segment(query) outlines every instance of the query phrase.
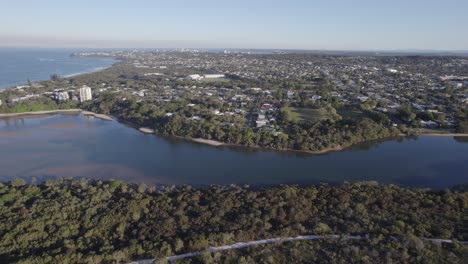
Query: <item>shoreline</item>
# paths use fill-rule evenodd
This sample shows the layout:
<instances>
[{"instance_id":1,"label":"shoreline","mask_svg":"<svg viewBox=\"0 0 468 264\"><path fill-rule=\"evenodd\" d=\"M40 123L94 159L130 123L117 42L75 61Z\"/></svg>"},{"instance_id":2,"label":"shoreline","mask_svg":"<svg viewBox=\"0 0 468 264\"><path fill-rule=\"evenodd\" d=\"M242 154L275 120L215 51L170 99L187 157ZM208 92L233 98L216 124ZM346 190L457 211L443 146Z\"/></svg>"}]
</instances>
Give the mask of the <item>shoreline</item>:
<instances>
[{"instance_id":1,"label":"shoreline","mask_svg":"<svg viewBox=\"0 0 468 264\"><path fill-rule=\"evenodd\" d=\"M86 116L92 116L99 119L107 121L113 121L113 118L107 115L94 113L94 112L82 110L82 114Z\"/></svg>"},{"instance_id":2,"label":"shoreline","mask_svg":"<svg viewBox=\"0 0 468 264\"><path fill-rule=\"evenodd\" d=\"M226 143L219 141L200 138L188 138L175 135L167 135L161 134L154 130L145 127L137 128L134 125L127 122L122 122L128 125L133 128L135 128L139 131L145 134L151 134L156 136L160 136L170 138L178 139L190 142L195 143L206 145L214 147L227 147L248 149L264 151L284 152L297 153L310 154L315 155L324 154L341 151L353 145L345 146L337 146L315 151L309 150L284 149L265 148L258 146L249 146L238 144Z\"/></svg>"},{"instance_id":3,"label":"shoreline","mask_svg":"<svg viewBox=\"0 0 468 264\"><path fill-rule=\"evenodd\" d=\"M190 140L195 142L212 146L216 146L215 147L227 145L228 144L218 141L214 140L210 140L201 138L190 138Z\"/></svg>"},{"instance_id":4,"label":"shoreline","mask_svg":"<svg viewBox=\"0 0 468 264\"><path fill-rule=\"evenodd\" d=\"M97 67L87 71L77 72L72 73L61 76L62 78L66 79L79 76L98 72L103 71L112 67L117 63L121 62L122 60L121 59L112 57L114 61L111 65L107 66ZM23 82L24 83L19 83L12 85L4 86L0 86L0 91L12 90L16 89L17 86L27 85L27 83ZM38 80L32 80L30 81L34 83L46 81L49 79L40 79ZM79 58L81 57L76 57Z\"/></svg>"},{"instance_id":5,"label":"shoreline","mask_svg":"<svg viewBox=\"0 0 468 264\"><path fill-rule=\"evenodd\" d=\"M221 141L222 145L221 146L231 147L238 148L244 148L257 150L264 151L285 152L295 153L299 153L315 155L325 154L344 150L347 148L352 146L353 145L347 146L339 146L331 147L320 150L307 150L289 149L287 148L285 149L267 148L259 146L248 146L239 144L223 143ZM201 143L205 143L203 142L198 142Z\"/></svg>"},{"instance_id":6,"label":"shoreline","mask_svg":"<svg viewBox=\"0 0 468 264\"><path fill-rule=\"evenodd\" d=\"M468 137L468 133L422 133L421 134L417 134L419 137L420 135L427 136L431 136L448 137Z\"/></svg>"},{"instance_id":7,"label":"shoreline","mask_svg":"<svg viewBox=\"0 0 468 264\"><path fill-rule=\"evenodd\" d=\"M201 144L216 147L228 147L248 149L264 151L284 152L297 153L309 154L314 155L326 154L335 152L339 152L360 144L368 142L374 140L363 141L356 144L341 145L339 146L331 147L320 150L308 150L286 149L282 149L268 148L257 146L249 146L238 144L226 143L219 141L200 138L187 138L179 136L173 135L167 135L161 134L152 129L142 127L136 129L141 132L147 134L152 134L156 136L161 136L165 137L185 140L187 141ZM420 134L416 134L413 136L430 136L453 137L468 137L468 133L422 133ZM378 139L373 139L376 140L389 140L401 137L409 137L412 135L401 134L398 136L393 137ZM127 122L123 122L131 127L136 128L133 124Z\"/></svg>"},{"instance_id":8,"label":"shoreline","mask_svg":"<svg viewBox=\"0 0 468 264\"><path fill-rule=\"evenodd\" d=\"M143 133L146 134L153 134L156 132L152 129L144 127L140 127L138 130Z\"/></svg>"},{"instance_id":9,"label":"shoreline","mask_svg":"<svg viewBox=\"0 0 468 264\"><path fill-rule=\"evenodd\" d=\"M214 147L229 147L249 149L264 151L299 153L315 155L325 154L342 151L355 145L367 142L367 141L360 142L360 143L343 146L339 146L331 147L320 150L308 150L286 149L267 148L258 146L248 146L239 144L227 143L214 140L199 138L187 138L175 135L167 135L161 134L154 130L146 127L138 127L126 121L117 119L117 122L127 125L145 134L180 139ZM32 112L12 113L0 113L0 118L6 118L26 116L49 115L64 113L81 113L86 116L92 116L99 119L107 121L113 121L114 119L110 116L80 109L64 109L62 110L36 111ZM426 133L421 133L415 134L412 136L428 136L451 137L468 137L468 133L432 133L428 132ZM408 137L412 135L401 134L400 134L400 137Z\"/></svg>"},{"instance_id":10,"label":"shoreline","mask_svg":"<svg viewBox=\"0 0 468 264\"><path fill-rule=\"evenodd\" d=\"M29 112L13 113L0 113L0 118L10 118L26 116L50 115L56 114L69 113L77 113L77 114L81 113L86 116L91 116L104 120L108 121L112 121L114 119L113 118L107 115L94 113L94 112L87 111L80 109L58 109L60 110L56 110L34 111Z\"/></svg>"},{"instance_id":11,"label":"shoreline","mask_svg":"<svg viewBox=\"0 0 468 264\"><path fill-rule=\"evenodd\" d=\"M28 112L12 113L0 113L0 118L18 117L23 116L29 116L44 115L48 115L64 113L79 113L83 111L84 110L78 109L57 109L59 110L55 110L35 111Z\"/></svg>"},{"instance_id":12,"label":"shoreline","mask_svg":"<svg viewBox=\"0 0 468 264\"><path fill-rule=\"evenodd\" d=\"M468 133L459 133L455 132L452 130L433 129L418 128L408 129L409 135L405 134L401 135L408 136L412 136L410 135L419 136L431 136L452 137L468 137Z\"/></svg>"}]
</instances>

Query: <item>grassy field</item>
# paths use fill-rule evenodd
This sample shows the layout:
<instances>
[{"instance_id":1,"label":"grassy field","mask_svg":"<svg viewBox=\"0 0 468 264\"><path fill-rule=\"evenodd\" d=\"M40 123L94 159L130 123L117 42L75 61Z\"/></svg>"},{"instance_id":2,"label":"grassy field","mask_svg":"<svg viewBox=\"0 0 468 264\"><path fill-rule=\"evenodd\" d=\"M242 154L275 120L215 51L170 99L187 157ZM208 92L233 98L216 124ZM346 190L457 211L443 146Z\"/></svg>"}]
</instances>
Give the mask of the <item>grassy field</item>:
<instances>
[{"instance_id":1,"label":"grassy field","mask_svg":"<svg viewBox=\"0 0 468 264\"><path fill-rule=\"evenodd\" d=\"M230 82L230 80L226 78L204 78L199 81L206 84L221 84Z\"/></svg>"},{"instance_id":2,"label":"grassy field","mask_svg":"<svg viewBox=\"0 0 468 264\"><path fill-rule=\"evenodd\" d=\"M329 118L333 118L333 115L324 108L315 109L311 108L302 108L288 107L289 111L293 120L298 121L304 121L315 122ZM337 113L344 119L360 119L367 116L363 111L356 107L344 107L337 110Z\"/></svg>"},{"instance_id":3,"label":"grassy field","mask_svg":"<svg viewBox=\"0 0 468 264\"><path fill-rule=\"evenodd\" d=\"M297 121L306 121L315 122L333 117L326 109L322 108L317 109L307 108L296 108L292 107L290 108L290 112L291 114L293 119Z\"/></svg>"},{"instance_id":4,"label":"grassy field","mask_svg":"<svg viewBox=\"0 0 468 264\"><path fill-rule=\"evenodd\" d=\"M362 117L365 115L360 109L352 107L344 107L337 110L338 114L342 116L344 120L345 119L357 119Z\"/></svg>"}]
</instances>

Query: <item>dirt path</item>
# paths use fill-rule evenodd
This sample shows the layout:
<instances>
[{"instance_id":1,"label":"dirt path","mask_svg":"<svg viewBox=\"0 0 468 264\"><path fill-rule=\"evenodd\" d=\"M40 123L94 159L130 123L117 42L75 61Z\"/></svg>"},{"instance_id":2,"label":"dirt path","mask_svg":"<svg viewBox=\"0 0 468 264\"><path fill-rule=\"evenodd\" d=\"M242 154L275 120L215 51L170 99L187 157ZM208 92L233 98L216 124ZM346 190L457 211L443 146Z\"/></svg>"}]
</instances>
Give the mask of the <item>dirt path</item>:
<instances>
[{"instance_id":1,"label":"dirt path","mask_svg":"<svg viewBox=\"0 0 468 264\"><path fill-rule=\"evenodd\" d=\"M212 253L222 251L245 248L247 247L260 245L280 243L294 241L310 240L329 239L337 239L356 240L365 239L365 237L359 236L353 236L331 235L305 235L307 236L285 237L279 237L268 239L259 240L244 242L235 243L235 244L216 247L210 247L204 250L195 252L177 255L169 256L164 259L169 262L173 262L182 259L191 257L195 257L207 253ZM453 241L448 239L431 238L421 238L424 240L429 241L433 243L439 244L446 243L453 243ZM148 259L146 260L141 260L128 263L130 264L149 264L154 263L155 259ZM468 244L468 241L459 241L463 244Z\"/></svg>"}]
</instances>

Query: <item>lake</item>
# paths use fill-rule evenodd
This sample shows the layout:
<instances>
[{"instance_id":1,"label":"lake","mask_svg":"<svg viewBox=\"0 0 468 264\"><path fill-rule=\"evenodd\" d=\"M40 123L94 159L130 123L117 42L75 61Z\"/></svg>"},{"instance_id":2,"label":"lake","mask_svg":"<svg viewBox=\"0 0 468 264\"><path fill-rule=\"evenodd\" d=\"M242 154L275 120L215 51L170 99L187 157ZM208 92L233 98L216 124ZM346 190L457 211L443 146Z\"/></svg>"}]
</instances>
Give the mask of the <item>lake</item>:
<instances>
[{"instance_id":1,"label":"lake","mask_svg":"<svg viewBox=\"0 0 468 264\"><path fill-rule=\"evenodd\" d=\"M44 80L49 79L51 74L57 74L64 77L100 70L111 66L116 60L112 58L88 57L70 57L71 53L83 51L74 49L37 49L15 48L0 48L0 90L6 88L13 86L27 83L28 79L32 81Z\"/></svg>"},{"instance_id":2,"label":"lake","mask_svg":"<svg viewBox=\"0 0 468 264\"><path fill-rule=\"evenodd\" d=\"M242 184L257 185L337 183L363 181L375 181L413 187L443 188L468 182L468 143L457 142L453 137L440 137L422 136L417 139L398 139L382 142L366 143L348 150L320 155L285 152L264 151L241 148L221 147L214 147L183 140L173 139L144 134L115 121L107 121L75 114L58 114L46 116L0 119L0 180L5 181L17 177L29 180L34 176L40 181L48 178L65 177L85 177L103 179L120 179L132 182L142 182L150 184L187 184L196 185L225 184Z\"/></svg>"}]
</instances>

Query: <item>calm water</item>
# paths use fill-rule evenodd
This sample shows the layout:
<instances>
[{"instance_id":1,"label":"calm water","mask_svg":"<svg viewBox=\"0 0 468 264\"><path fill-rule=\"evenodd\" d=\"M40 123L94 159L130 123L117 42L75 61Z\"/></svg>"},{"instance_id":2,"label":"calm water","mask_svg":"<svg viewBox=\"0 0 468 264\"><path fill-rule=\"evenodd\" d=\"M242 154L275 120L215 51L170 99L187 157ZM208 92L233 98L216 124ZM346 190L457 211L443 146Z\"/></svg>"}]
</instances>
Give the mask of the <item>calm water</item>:
<instances>
[{"instance_id":1,"label":"calm water","mask_svg":"<svg viewBox=\"0 0 468 264\"><path fill-rule=\"evenodd\" d=\"M368 144L352 150L321 155L310 155L293 153L260 151L250 151L226 148L219 148L178 140L171 140L151 135L147 135L114 121L110 122L76 115L54 115L50 116L8 119L0 119L0 180L7 180L16 177L30 178L34 176L40 180L53 177L78 177L82 176L105 179L122 179L135 182L174 184L271 184L292 183L296 184L337 183L370 180L407 186L442 188L468 182L468 143L460 143L449 137L421 137L417 140L409 139L389 141L378 144Z\"/></svg>"},{"instance_id":2,"label":"calm water","mask_svg":"<svg viewBox=\"0 0 468 264\"><path fill-rule=\"evenodd\" d=\"M26 49L0 48L0 89L27 83L28 78L33 81L49 79L51 74L57 74L64 77L103 69L112 65L116 60L109 58L82 58L70 57L70 54L81 50L59 49Z\"/></svg>"}]
</instances>

